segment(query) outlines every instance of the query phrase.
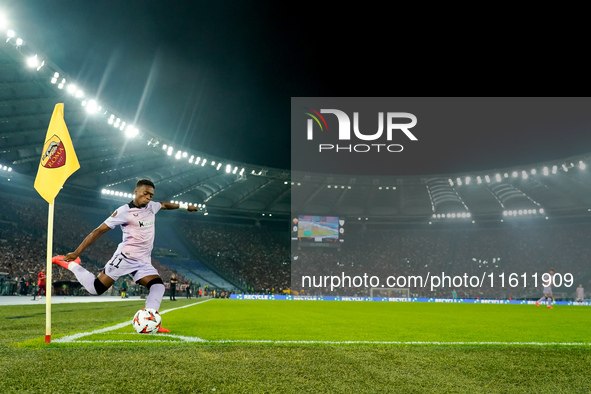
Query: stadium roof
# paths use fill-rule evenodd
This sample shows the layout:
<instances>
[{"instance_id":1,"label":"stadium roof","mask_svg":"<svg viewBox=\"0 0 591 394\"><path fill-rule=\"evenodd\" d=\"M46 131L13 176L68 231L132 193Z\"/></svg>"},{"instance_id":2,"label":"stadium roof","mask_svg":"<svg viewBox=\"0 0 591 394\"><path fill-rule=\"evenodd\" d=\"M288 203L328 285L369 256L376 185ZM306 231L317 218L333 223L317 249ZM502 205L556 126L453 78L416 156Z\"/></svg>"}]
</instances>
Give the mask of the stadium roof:
<instances>
[{"instance_id":1,"label":"stadium roof","mask_svg":"<svg viewBox=\"0 0 591 394\"><path fill-rule=\"evenodd\" d=\"M234 214L255 217L272 214L279 218L290 216L292 209L295 213L344 216L365 220L372 218L425 223L429 221L516 220L523 217L576 216L587 215L591 206L591 177L586 167L591 161L590 154L526 166L440 175L376 177L305 173L238 162L192 150L181 150L157 131L137 127L129 114L119 113L107 103L93 101L60 67L38 53L31 44L23 43L12 30L2 30L7 39L0 40L0 178L2 182L20 176L31 184L36 172L47 127L54 105L59 102L65 102L65 118L82 167L68 181L64 189L68 194L88 193L119 201L127 201L137 178L148 177L158 185L158 199L206 204L208 210L227 215Z\"/></svg>"}]
</instances>

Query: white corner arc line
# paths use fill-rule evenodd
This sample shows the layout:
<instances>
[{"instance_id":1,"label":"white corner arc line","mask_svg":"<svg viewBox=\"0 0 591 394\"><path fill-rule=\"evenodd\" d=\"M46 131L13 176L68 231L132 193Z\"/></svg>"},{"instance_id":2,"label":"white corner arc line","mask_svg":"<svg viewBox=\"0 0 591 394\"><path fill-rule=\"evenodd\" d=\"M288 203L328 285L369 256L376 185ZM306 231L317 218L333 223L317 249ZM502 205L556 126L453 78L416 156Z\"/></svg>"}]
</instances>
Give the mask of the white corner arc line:
<instances>
[{"instance_id":1,"label":"white corner arc line","mask_svg":"<svg viewBox=\"0 0 591 394\"><path fill-rule=\"evenodd\" d=\"M116 324L116 325L94 330L89 332L83 332L65 336L51 341L54 343L70 343L75 341L80 338L96 334L99 334L107 332L116 330L124 327L130 325L130 320L125 322ZM189 307L213 300L212 299L208 299L203 301L179 307L168 309L160 312L161 315L169 312ZM203 339L196 337L185 337L187 338L191 338L190 342L195 342L204 341ZM162 333L157 335L163 335Z\"/></svg>"}]
</instances>

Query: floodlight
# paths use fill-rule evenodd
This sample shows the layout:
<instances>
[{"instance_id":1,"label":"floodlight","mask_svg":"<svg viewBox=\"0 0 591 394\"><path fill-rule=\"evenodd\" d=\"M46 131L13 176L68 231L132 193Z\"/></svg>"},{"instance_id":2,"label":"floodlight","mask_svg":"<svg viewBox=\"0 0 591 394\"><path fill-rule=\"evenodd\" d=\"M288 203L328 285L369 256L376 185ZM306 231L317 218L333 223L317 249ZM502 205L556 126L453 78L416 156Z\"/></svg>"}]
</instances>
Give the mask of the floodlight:
<instances>
[{"instance_id":1,"label":"floodlight","mask_svg":"<svg viewBox=\"0 0 591 394\"><path fill-rule=\"evenodd\" d=\"M35 68L39 66L39 61L37 56L36 54L33 56L28 58L27 61L27 65L31 68Z\"/></svg>"},{"instance_id":2,"label":"floodlight","mask_svg":"<svg viewBox=\"0 0 591 394\"><path fill-rule=\"evenodd\" d=\"M136 137L139 133L139 130L132 125L130 125L126 128L125 132L125 136L128 138L132 138Z\"/></svg>"},{"instance_id":3,"label":"floodlight","mask_svg":"<svg viewBox=\"0 0 591 394\"><path fill-rule=\"evenodd\" d=\"M96 101L94 100L88 100L88 102L86 106L86 111L91 114L94 113L98 110L98 105Z\"/></svg>"},{"instance_id":4,"label":"floodlight","mask_svg":"<svg viewBox=\"0 0 591 394\"><path fill-rule=\"evenodd\" d=\"M17 46L22 46L23 42L24 41L20 38L17 38L16 43Z\"/></svg>"}]
</instances>

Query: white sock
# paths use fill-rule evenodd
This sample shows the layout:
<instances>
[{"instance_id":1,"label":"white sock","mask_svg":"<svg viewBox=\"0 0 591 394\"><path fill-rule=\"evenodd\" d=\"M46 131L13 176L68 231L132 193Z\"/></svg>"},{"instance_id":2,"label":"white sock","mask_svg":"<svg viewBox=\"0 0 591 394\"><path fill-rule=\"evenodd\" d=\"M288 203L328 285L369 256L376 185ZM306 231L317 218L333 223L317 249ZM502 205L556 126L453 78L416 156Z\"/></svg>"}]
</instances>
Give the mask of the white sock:
<instances>
[{"instance_id":1,"label":"white sock","mask_svg":"<svg viewBox=\"0 0 591 394\"><path fill-rule=\"evenodd\" d=\"M68 269L73 272L80 283L93 295L97 295L97 291L95 289L94 283L96 278L94 274L91 273L84 268L78 264L74 263L70 263Z\"/></svg>"},{"instance_id":2,"label":"white sock","mask_svg":"<svg viewBox=\"0 0 591 394\"><path fill-rule=\"evenodd\" d=\"M145 307L148 308L154 309L158 311L160 307L161 303L165 290L164 284L158 283L157 284L153 284L150 288L148 296L146 300Z\"/></svg>"}]
</instances>

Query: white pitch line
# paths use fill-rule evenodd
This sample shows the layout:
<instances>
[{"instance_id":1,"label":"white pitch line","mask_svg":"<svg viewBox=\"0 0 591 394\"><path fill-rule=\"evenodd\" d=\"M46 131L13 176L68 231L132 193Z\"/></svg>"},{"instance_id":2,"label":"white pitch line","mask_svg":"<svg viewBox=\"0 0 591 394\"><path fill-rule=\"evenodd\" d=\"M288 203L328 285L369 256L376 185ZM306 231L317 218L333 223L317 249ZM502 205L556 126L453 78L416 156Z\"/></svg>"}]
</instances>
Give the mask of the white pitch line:
<instances>
[{"instance_id":1,"label":"white pitch line","mask_svg":"<svg viewBox=\"0 0 591 394\"><path fill-rule=\"evenodd\" d=\"M339 345L354 344L372 344L417 345L498 345L521 346L525 345L542 346L591 346L591 343L563 343L551 342L547 343L543 342L451 342L429 341L316 341L312 340L308 341L270 340L206 340L207 343L246 343L277 344L335 344Z\"/></svg>"},{"instance_id":2,"label":"white pitch line","mask_svg":"<svg viewBox=\"0 0 591 394\"><path fill-rule=\"evenodd\" d=\"M53 340L54 343L70 343L75 341L80 338L91 335L103 333L116 330L130 325L130 321L125 321L127 322L120 323L113 326L106 327L88 332L77 333ZM161 315L169 312L185 308L213 300L212 299L208 299L203 301L179 307L173 308L160 312ZM190 342L200 342L197 340L193 340ZM193 338L201 339L197 337L190 337ZM158 334L159 336L164 334Z\"/></svg>"},{"instance_id":3,"label":"white pitch line","mask_svg":"<svg viewBox=\"0 0 591 394\"><path fill-rule=\"evenodd\" d=\"M161 339L153 340L149 339L148 340L149 336L145 336L146 340L103 340L95 341L85 340L77 341L74 343L177 343L184 342L182 343L201 342L208 342L202 338L196 337L189 337L180 335L168 334L161 333L151 337L170 337L175 339L179 339L181 341L165 340L159 340ZM128 335L134 335L132 334L125 334Z\"/></svg>"}]
</instances>

